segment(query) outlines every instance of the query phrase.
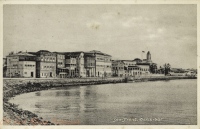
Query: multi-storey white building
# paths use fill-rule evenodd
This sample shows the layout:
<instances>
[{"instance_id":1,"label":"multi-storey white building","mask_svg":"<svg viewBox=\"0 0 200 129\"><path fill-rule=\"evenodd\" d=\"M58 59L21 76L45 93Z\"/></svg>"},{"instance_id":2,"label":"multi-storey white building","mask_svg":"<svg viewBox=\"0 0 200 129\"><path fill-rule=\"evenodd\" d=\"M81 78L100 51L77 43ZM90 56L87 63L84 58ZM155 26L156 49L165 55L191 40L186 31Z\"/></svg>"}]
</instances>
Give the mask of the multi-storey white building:
<instances>
[{"instance_id":1,"label":"multi-storey white building","mask_svg":"<svg viewBox=\"0 0 200 129\"><path fill-rule=\"evenodd\" d=\"M88 54L94 55L95 62L94 75L96 77L105 77L105 76L107 77L112 76L112 63L111 58L113 57L107 54L103 53L100 51L93 50L93 51L88 52Z\"/></svg>"},{"instance_id":2,"label":"multi-storey white building","mask_svg":"<svg viewBox=\"0 0 200 129\"><path fill-rule=\"evenodd\" d=\"M36 58L35 55L29 54L25 52L20 52L15 54L13 53L12 53L7 56L7 69L6 76L9 77L30 77L35 78L36 74L36 61L35 63Z\"/></svg>"},{"instance_id":3,"label":"multi-storey white building","mask_svg":"<svg viewBox=\"0 0 200 129\"><path fill-rule=\"evenodd\" d=\"M46 50L41 50L37 52L29 52L29 53L36 55L36 77L39 78L55 78L56 76L56 54L48 51Z\"/></svg>"},{"instance_id":4,"label":"multi-storey white building","mask_svg":"<svg viewBox=\"0 0 200 129\"><path fill-rule=\"evenodd\" d=\"M65 58L66 60L65 64L67 71L69 77L86 77L86 70L84 66L84 52L80 51L78 52L66 52L65 54Z\"/></svg>"},{"instance_id":5,"label":"multi-storey white building","mask_svg":"<svg viewBox=\"0 0 200 129\"><path fill-rule=\"evenodd\" d=\"M113 60L112 63L112 70L113 76L137 76L146 75L150 74L149 69L149 65L147 64L148 65L144 64L138 64L137 61L133 60Z\"/></svg>"}]
</instances>

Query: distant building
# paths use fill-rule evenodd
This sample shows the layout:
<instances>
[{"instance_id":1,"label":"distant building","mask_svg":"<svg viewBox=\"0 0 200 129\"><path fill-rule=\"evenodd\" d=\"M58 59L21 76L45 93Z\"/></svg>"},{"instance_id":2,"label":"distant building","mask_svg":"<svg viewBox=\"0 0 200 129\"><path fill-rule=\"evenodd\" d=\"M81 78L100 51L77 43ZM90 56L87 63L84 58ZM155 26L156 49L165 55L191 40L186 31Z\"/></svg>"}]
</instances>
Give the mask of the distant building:
<instances>
[{"instance_id":1,"label":"distant building","mask_svg":"<svg viewBox=\"0 0 200 129\"><path fill-rule=\"evenodd\" d=\"M146 75L150 74L150 69L149 65L146 65L138 64L136 65L139 70L138 73L140 75ZM137 75L137 72L136 73Z\"/></svg>"},{"instance_id":2,"label":"distant building","mask_svg":"<svg viewBox=\"0 0 200 129\"><path fill-rule=\"evenodd\" d=\"M39 78L55 78L56 76L56 53L53 53L46 50L41 50L37 52L28 52L35 55L36 55L36 77Z\"/></svg>"},{"instance_id":3,"label":"distant building","mask_svg":"<svg viewBox=\"0 0 200 129\"><path fill-rule=\"evenodd\" d=\"M86 77L86 72L84 66L84 52L80 51L78 52L65 52L65 57L66 61L65 62L65 66L67 70L67 73L68 77Z\"/></svg>"},{"instance_id":4,"label":"distant building","mask_svg":"<svg viewBox=\"0 0 200 129\"><path fill-rule=\"evenodd\" d=\"M134 61L137 61L137 64L150 65L153 63L151 59L151 55L149 51L148 50L146 57L147 58L142 60L138 58L134 59Z\"/></svg>"},{"instance_id":5,"label":"distant building","mask_svg":"<svg viewBox=\"0 0 200 129\"><path fill-rule=\"evenodd\" d=\"M112 75L115 76L121 76L119 77L124 76L125 72L125 62L124 64L123 60L112 60Z\"/></svg>"},{"instance_id":6,"label":"distant building","mask_svg":"<svg viewBox=\"0 0 200 129\"><path fill-rule=\"evenodd\" d=\"M66 78L67 76L67 70L65 66L65 54L56 52L54 52L56 55L56 74L58 78Z\"/></svg>"},{"instance_id":7,"label":"distant building","mask_svg":"<svg viewBox=\"0 0 200 129\"><path fill-rule=\"evenodd\" d=\"M93 50L93 51L88 52L87 55L89 55L94 56L95 62L93 62L91 63L96 63L94 64L95 68L91 70L91 75L97 77L108 77L112 75L112 64L111 60L112 56L107 54L103 53L100 51Z\"/></svg>"},{"instance_id":8,"label":"distant building","mask_svg":"<svg viewBox=\"0 0 200 129\"><path fill-rule=\"evenodd\" d=\"M66 67L68 70L69 76L72 77L98 77L111 76L111 56L107 54L103 53L99 51L93 50L94 51L85 52L81 51L77 52L65 52L66 63Z\"/></svg>"},{"instance_id":9,"label":"distant building","mask_svg":"<svg viewBox=\"0 0 200 129\"><path fill-rule=\"evenodd\" d=\"M167 75L174 76L196 76L197 72L197 69L190 69L176 68L171 68L169 74Z\"/></svg>"},{"instance_id":10,"label":"distant building","mask_svg":"<svg viewBox=\"0 0 200 129\"><path fill-rule=\"evenodd\" d=\"M149 50L146 55L146 59L140 60L142 59L137 58L133 60L136 61L138 66L140 66L142 70L144 67L145 71L148 67L149 72L153 73L157 73L158 72L157 66L158 65L151 60L151 54ZM158 71L160 72L162 71L160 70ZM144 71L143 72L144 74Z\"/></svg>"},{"instance_id":11,"label":"distant building","mask_svg":"<svg viewBox=\"0 0 200 129\"><path fill-rule=\"evenodd\" d=\"M147 63L152 63L151 56L150 52L148 50L147 54L147 58L146 59Z\"/></svg>"},{"instance_id":12,"label":"distant building","mask_svg":"<svg viewBox=\"0 0 200 129\"><path fill-rule=\"evenodd\" d=\"M133 60L111 60L112 56L107 54L100 51L94 50L87 52L80 51L76 52L52 52L45 50L41 50L37 52L19 52L15 54L11 52L7 57L7 59L3 59L4 72L6 76L11 77L26 77L49 78L53 78L57 77L61 78L72 77L99 77L122 76L136 76L145 75L149 74L151 70L154 63L153 63L151 59L151 55L149 51L147 53L146 59L140 60L142 59L137 58ZM6 67L7 64L7 69Z\"/></svg>"},{"instance_id":13,"label":"distant building","mask_svg":"<svg viewBox=\"0 0 200 129\"><path fill-rule=\"evenodd\" d=\"M34 78L36 73L36 64L35 59L36 61L36 56L25 52L20 52L15 54L13 53L12 53L7 56L7 67L6 76L9 77L30 77Z\"/></svg>"},{"instance_id":14,"label":"distant building","mask_svg":"<svg viewBox=\"0 0 200 129\"><path fill-rule=\"evenodd\" d=\"M150 74L150 65L154 64L153 63L151 59L151 55L149 51L147 53L146 59L141 60L143 59L136 58L133 60L113 60L112 63L112 72L113 76L139 76L146 75Z\"/></svg>"},{"instance_id":15,"label":"distant building","mask_svg":"<svg viewBox=\"0 0 200 129\"><path fill-rule=\"evenodd\" d=\"M141 63L143 61L141 59L137 58L136 58L132 61L136 61L136 63Z\"/></svg>"},{"instance_id":16,"label":"distant building","mask_svg":"<svg viewBox=\"0 0 200 129\"><path fill-rule=\"evenodd\" d=\"M96 63L95 59L95 55L94 54L89 52L85 52L84 55L84 65L86 72L86 77L94 77L96 72L95 71L96 65L95 61ZM98 77L98 72L97 75Z\"/></svg>"},{"instance_id":17,"label":"distant building","mask_svg":"<svg viewBox=\"0 0 200 129\"><path fill-rule=\"evenodd\" d=\"M138 65L136 60L113 60L112 62L112 66L113 76L134 76L145 75L149 74L149 65L144 65L142 64Z\"/></svg>"}]
</instances>

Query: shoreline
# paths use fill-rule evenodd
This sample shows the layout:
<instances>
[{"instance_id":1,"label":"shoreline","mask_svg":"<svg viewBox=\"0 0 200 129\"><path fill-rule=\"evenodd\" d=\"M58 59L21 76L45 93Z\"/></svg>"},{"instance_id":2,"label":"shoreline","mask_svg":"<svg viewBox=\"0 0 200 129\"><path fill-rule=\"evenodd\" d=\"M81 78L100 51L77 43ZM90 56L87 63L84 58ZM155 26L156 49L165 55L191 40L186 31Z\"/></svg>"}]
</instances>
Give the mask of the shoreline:
<instances>
[{"instance_id":1,"label":"shoreline","mask_svg":"<svg viewBox=\"0 0 200 129\"><path fill-rule=\"evenodd\" d=\"M134 83L133 81L137 82L156 81L174 80L179 79L197 79L193 77L171 76L164 76L162 77L158 77L144 78L133 80L128 80L121 78L110 78L104 79L104 80L99 78L79 79L32 79L26 78L20 79L22 78L16 79L3 79L3 124L6 125L56 125L56 124L49 121L45 121L42 117L39 117L35 114L29 111L25 110L19 109L17 105L8 102L10 98L14 97L21 94L26 93L44 90L47 90L53 88L60 87L75 86L96 85L106 84L113 83L113 84L120 83L125 83L130 81L130 82Z\"/></svg>"}]
</instances>

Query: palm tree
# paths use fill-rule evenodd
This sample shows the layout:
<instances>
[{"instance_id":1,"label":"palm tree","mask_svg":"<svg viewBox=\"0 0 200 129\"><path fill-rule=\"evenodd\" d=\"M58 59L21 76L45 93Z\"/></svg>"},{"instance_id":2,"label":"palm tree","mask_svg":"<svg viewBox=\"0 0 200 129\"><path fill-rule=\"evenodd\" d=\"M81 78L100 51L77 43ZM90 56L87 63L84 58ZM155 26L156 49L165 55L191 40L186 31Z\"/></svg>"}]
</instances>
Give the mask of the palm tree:
<instances>
[{"instance_id":1,"label":"palm tree","mask_svg":"<svg viewBox=\"0 0 200 129\"><path fill-rule=\"evenodd\" d=\"M153 63L150 65L150 72L152 73L156 73L157 69L157 64Z\"/></svg>"}]
</instances>

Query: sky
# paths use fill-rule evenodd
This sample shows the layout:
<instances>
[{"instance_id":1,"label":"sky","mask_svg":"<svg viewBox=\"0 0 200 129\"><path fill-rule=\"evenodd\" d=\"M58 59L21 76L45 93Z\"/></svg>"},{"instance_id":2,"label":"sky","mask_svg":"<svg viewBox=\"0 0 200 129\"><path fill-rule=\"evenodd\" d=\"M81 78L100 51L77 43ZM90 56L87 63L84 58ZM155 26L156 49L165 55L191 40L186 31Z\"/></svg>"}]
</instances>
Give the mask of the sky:
<instances>
[{"instance_id":1,"label":"sky","mask_svg":"<svg viewBox=\"0 0 200 129\"><path fill-rule=\"evenodd\" d=\"M86 51L97 50L107 54L112 55L112 59L131 60L138 58L146 58L146 53L150 50L152 61L155 62L159 66L163 66L163 64L168 63L174 68L197 68L197 6L192 4L188 5L163 5L159 4L155 5L142 5L139 4L135 5L3 5L3 56L5 57L9 52L48 50L53 52ZM145 54L141 55L144 50Z\"/></svg>"}]
</instances>

